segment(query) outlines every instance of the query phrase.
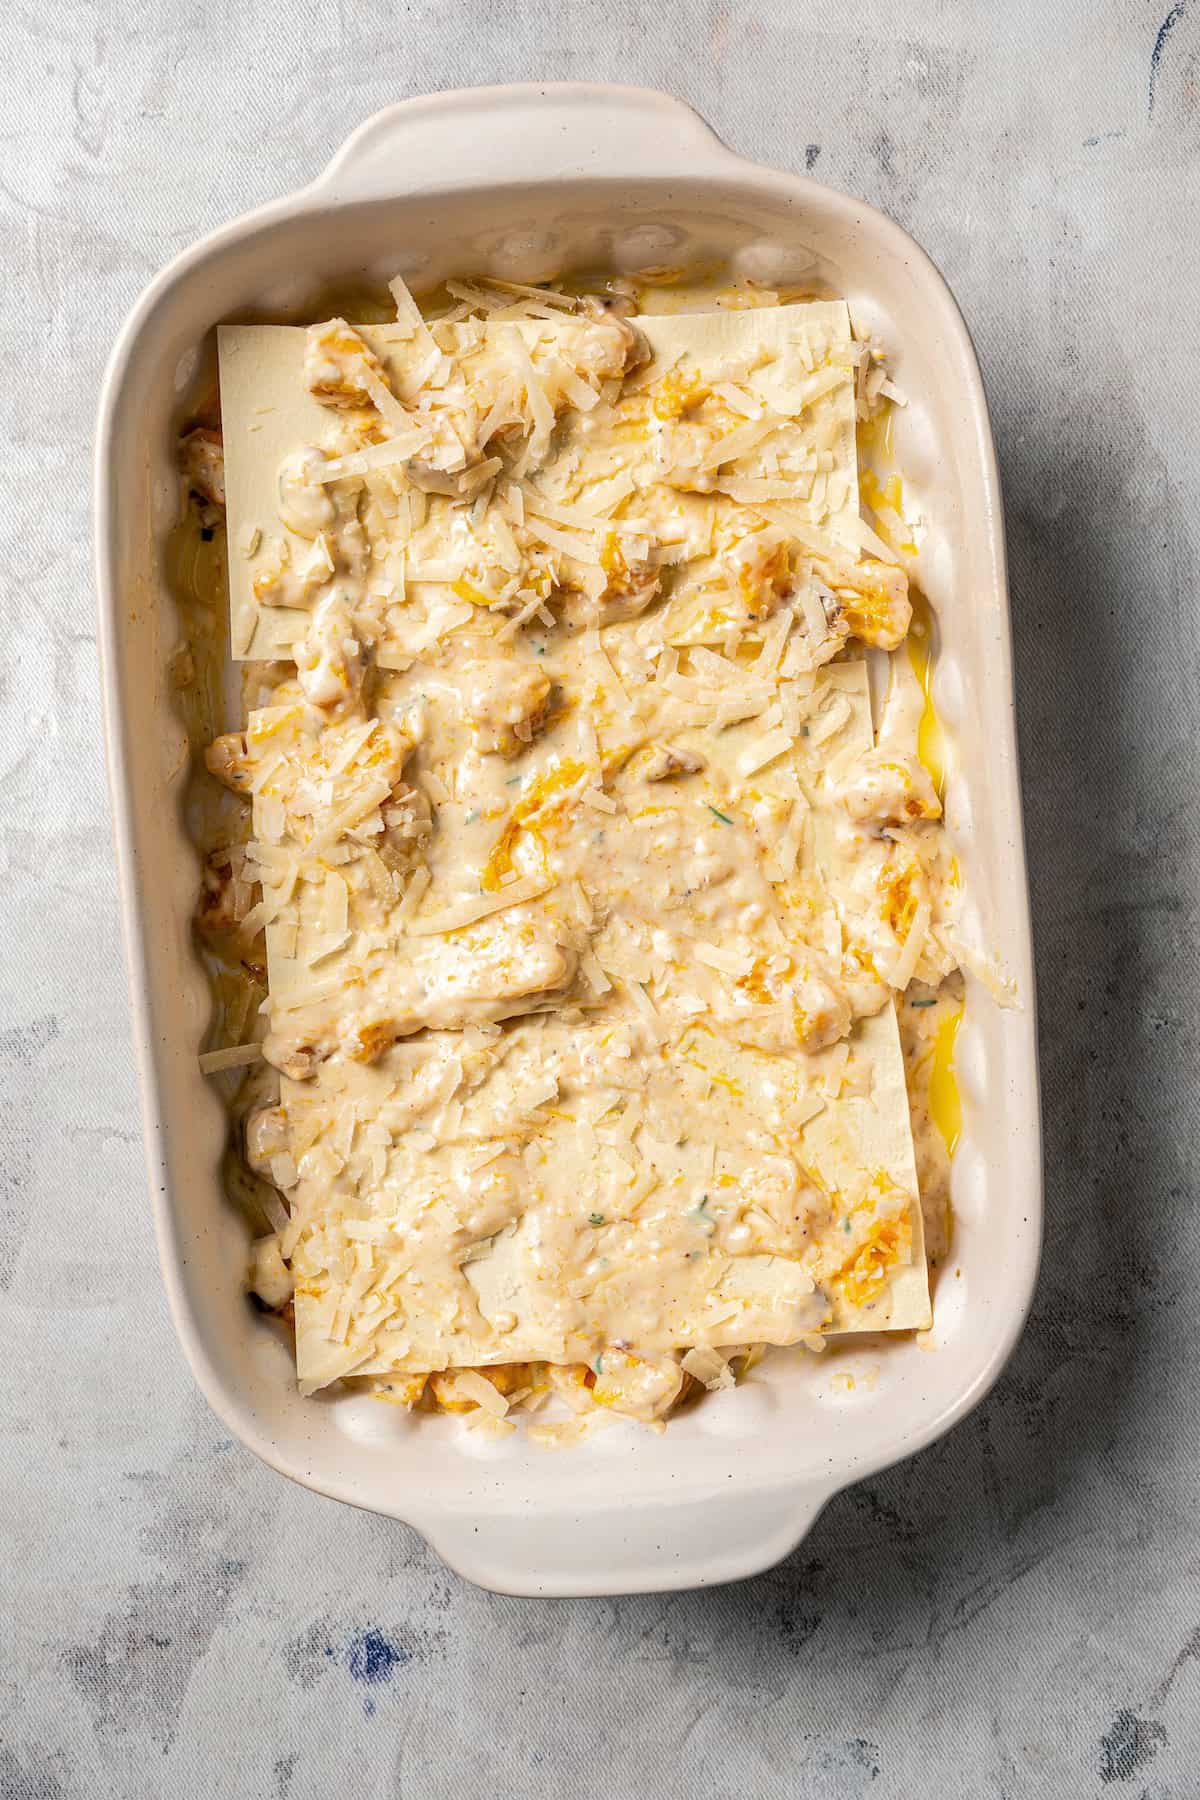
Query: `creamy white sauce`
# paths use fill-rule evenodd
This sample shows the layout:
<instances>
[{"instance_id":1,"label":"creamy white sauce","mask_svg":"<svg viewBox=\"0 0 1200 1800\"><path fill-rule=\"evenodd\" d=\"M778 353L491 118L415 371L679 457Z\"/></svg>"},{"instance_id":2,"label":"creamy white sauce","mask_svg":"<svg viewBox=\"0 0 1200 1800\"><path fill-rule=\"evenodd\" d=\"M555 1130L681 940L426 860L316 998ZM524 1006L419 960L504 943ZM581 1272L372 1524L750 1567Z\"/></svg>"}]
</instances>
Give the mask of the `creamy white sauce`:
<instances>
[{"instance_id":1,"label":"creamy white sauce","mask_svg":"<svg viewBox=\"0 0 1200 1800\"><path fill-rule=\"evenodd\" d=\"M594 1366L596 1400L648 1418L674 1403L687 1346L794 1340L830 1325L909 1202L879 1185L832 1193L806 1160L804 1122L873 1083L853 1028L885 1007L897 969L936 984L955 966L941 932L955 903L934 793L915 755L916 710L898 658L877 743L861 663L838 658L849 636L890 645L908 618L894 572L812 548L837 481L835 384L780 431L745 367L719 371L739 406L732 411L712 381L640 383L637 330L597 315L531 351L515 331L494 350L466 325L438 341L440 386L421 396L400 376L380 399L381 365L341 320L310 336L309 385L338 411L326 445L299 448L280 469L280 521L315 546L312 563L274 572L274 600L308 608L293 681L254 719L235 766L255 786L254 825L272 968L266 1055L285 1075L281 1099L248 1122L248 1155L289 1197L292 1225L257 1250L255 1286L274 1305L291 1266L314 1387L343 1373L427 1369L532 1356ZM423 441L409 462L322 485L322 464L380 439L380 428ZM813 497L800 540L769 518L775 490L792 482ZM504 470L483 467L498 442Z\"/></svg>"}]
</instances>

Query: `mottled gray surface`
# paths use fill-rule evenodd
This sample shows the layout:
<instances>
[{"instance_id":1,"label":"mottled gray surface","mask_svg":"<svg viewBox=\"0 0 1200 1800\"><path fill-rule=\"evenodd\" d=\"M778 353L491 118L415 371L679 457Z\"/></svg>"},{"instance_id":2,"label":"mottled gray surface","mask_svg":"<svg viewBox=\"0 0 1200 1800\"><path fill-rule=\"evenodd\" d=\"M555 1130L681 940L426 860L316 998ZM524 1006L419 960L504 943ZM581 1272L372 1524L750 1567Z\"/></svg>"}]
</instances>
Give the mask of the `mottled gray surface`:
<instances>
[{"instance_id":1,"label":"mottled gray surface","mask_svg":"<svg viewBox=\"0 0 1200 1800\"><path fill-rule=\"evenodd\" d=\"M5 428L0 440L5 637L0 744L6 954L0 966L0 1796L7 1800L127 1796L672 1796L1114 1796L1188 1800L1200 1792L1200 1600L1197 1154L1197 556L1200 510L1195 361L1200 0L975 6L925 0L821 9L778 0L721 4L328 5L59 4L14 8L6 37L0 190ZM869 197L908 225L946 271L976 334L995 414L1008 506L1042 1016L1049 1238L1036 1312L1015 1362L988 1403L944 1444L834 1504L799 1555L769 1576L714 1594L554 1604L499 1600L463 1586L402 1529L290 1488L228 1439L194 1391L165 1316L143 1182L100 753L85 472L96 382L116 325L145 280L182 245L251 204L301 183L362 116L410 91L527 76L639 80L690 96L736 147ZM45 1324L47 1289L66 1331Z\"/></svg>"}]
</instances>

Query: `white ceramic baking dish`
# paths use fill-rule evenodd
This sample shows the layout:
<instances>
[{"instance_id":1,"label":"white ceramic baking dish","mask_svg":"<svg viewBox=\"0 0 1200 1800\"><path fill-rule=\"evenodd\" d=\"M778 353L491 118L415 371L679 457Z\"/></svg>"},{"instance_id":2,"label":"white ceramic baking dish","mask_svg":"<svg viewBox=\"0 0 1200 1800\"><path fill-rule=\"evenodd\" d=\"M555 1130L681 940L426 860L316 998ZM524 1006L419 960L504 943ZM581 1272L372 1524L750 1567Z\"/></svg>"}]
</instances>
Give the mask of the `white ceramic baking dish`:
<instances>
[{"instance_id":1,"label":"white ceramic baking dish","mask_svg":"<svg viewBox=\"0 0 1200 1800\"><path fill-rule=\"evenodd\" d=\"M858 201L733 156L692 111L665 95L629 88L569 85L486 89L405 101L367 121L312 186L236 222L177 259L143 295L115 347L103 389L97 444L96 527L101 639L115 825L148 1157L164 1276L179 1335L204 1394L230 1429L277 1470L322 1493L408 1521L462 1574L495 1590L553 1595L672 1588L718 1582L766 1568L797 1544L833 1493L942 1435L988 1391L1013 1347L1031 1299L1040 1241L1040 1157L1033 984L1018 783L1001 502L985 399L968 335L950 293L925 255L897 226ZM710 264L716 257L767 281L822 276L848 298L857 327L884 339L909 405L896 422L896 455L929 523L920 572L941 626L935 697L953 743L947 812L972 904L971 932L1017 982L1020 1009L1004 1010L973 980L958 1044L965 1131L953 1167L954 1261L937 1291L935 1328L927 1341L864 1344L836 1365L856 1381L834 1380L831 1359L779 1351L739 1390L715 1396L659 1434L622 1424L569 1451L537 1449L520 1433L494 1444L447 1418L416 1418L363 1398L300 1400L287 1351L250 1309L243 1290L245 1228L223 1196L218 1168L228 1128L222 1104L195 1062L211 1003L188 931L198 867L180 818L186 749L163 670L178 633L161 575L162 536L177 512L174 431L201 345L217 321L248 308L297 319L334 282L403 272L415 287L476 270L536 281L572 268Z\"/></svg>"}]
</instances>

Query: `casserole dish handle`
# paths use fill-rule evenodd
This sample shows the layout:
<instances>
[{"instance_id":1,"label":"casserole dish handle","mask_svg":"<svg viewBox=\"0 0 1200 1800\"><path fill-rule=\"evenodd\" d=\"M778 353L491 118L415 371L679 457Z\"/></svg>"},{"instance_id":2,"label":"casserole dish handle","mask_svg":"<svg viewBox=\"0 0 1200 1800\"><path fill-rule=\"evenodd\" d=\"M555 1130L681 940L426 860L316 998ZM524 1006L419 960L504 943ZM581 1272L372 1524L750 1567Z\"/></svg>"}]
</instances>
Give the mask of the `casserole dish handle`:
<instances>
[{"instance_id":1,"label":"casserole dish handle","mask_svg":"<svg viewBox=\"0 0 1200 1800\"><path fill-rule=\"evenodd\" d=\"M728 174L739 161L690 107L663 93L627 86L564 83L545 86L524 84L455 91L402 101L374 115L351 135L309 191L335 202L378 200L417 193L555 181L592 176L600 179Z\"/></svg>"},{"instance_id":2,"label":"casserole dish handle","mask_svg":"<svg viewBox=\"0 0 1200 1800\"><path fill-rule=\"evenodd\" d=\"M780 1489L674 1498L656 1505L633 1503L623 1507L576 1513L557 1510L491 1514L483 1524L478 1515L458 1517L451 1511L417 1524L435 1552L461 1575L490 1590L521 1595L605 1595L707 1586L744 1578L770 1568L797 1547L820 1516L834 1489L794 1485Z\"/></svg>"}]
</instances>

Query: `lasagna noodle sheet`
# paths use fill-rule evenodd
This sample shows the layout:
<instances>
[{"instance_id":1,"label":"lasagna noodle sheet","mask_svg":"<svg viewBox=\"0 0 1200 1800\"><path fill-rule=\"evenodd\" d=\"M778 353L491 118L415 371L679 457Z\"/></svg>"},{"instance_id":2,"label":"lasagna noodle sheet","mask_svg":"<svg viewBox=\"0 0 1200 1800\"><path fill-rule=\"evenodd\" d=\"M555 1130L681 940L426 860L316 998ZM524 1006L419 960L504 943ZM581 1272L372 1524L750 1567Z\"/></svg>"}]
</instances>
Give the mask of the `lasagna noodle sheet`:
<instances>
[{"instance_id":1,"label":"lasagna noodle sheet","mask_svg":"<svg viewBox=\"0 0 1200 1800\"><path fill-rule=\"evenodd\" d=\"M285 457L303 445L321 445L330 430L330 411L309 393L304 382L305 329L297 327L238 325L218 328L219 370L229 533L229 584L232 653L235 659L263 659L286 654L304 632L304 612L259 604L252 583L263 558L282 540L296 563L308 557L312 545L285 528L278 518L278 470ZM804 377L803 366L829 348L849 352L852 340L848 311L843 302L817 302L794 306L695 314L641 316L636 322L653 353L653 363L638 377L643 386L671 371L711 367L733 356L747 365L747 385L768 406L797 405L803 399L805 379L819 390L822 377ZM837 470L849 477L842 502L831 522L835 537L842 522L858 516L854 386L852 375L827 399L838 415L833 450ZM354 326L388 372L397 375L412 356L410 333L403 326ZM767 350L794 352L782 365L790 379L751 367L757 354ZM528 340L554 330L552 322L534 321L488 326L484 334L517 330Z\"/></svg>"},{"instance_id":2,"label":"lasagna noodle sheet","mask_svg":"<svg viewBox=\"0 0 1200 1800\"><path fill-rule=\"evenodd\" d=\"M311 1082L284 1082L284 1104L306 1119L311 1143L338 1145L339 1176L300 1182L291 1232L299 1378L308 1392L346 1374L587 1358L615 1337L649 1353L693 1344L792 1343L813 1332L917 1328L930 1322L925 1258L903 1066L892 1003L825 1052L776 1056L700 1019L649 1048L637 1035L637 982L615 975L613 1016L544 1012L510 1021L498 1040L451 1029L420 1030L371 1066L334 1059ZM257 605L252 588L256 534L278 536L276 472L286 454L326 436L330 415L303 388L303 330L236 326L220 332L234 653L251 658L284 653L303 631L305 615ZM368 944L297 887L267 929L272 997L353 977L393 1011L413 968L436 974L463 935L437 936L437 919L454 911L435 859L434 884L416 913L399 901ZM849 347L847 310L842 304L640 319L656 359L643 381L740 359L747 383L772 407L804 421L807 343ZM809 712L836 705L838 726L811 751L801 738L755 780L767 796L817 792L809 851L811 878L836 897L839 869L819 769L873 743L866 664L832 663L815 675ZM858 513L853 378L823 392L823 455L845 479L827 529ZM789 1082L795 1123L785 1148L799 1173L800 1202L758 1122ZM554 930L562 895L549 893L474 926L480 951L514 919ZM585 710L595 673L581 651L565 653L553 670L572 711ZM728 776L747 739L737 729L710 736L708 780ZM563 766L565 722L531 751L532 777ZM638 1079L622 1088L611 1068L614 1036L642 1059ZM754 1246L735 1249L722 1225L735 1203L745 1211ZM755 371L755 348L799 344L792 362ZM401 335L385 327L362 330L386 368ZM574 1072L561 1105L542 1079L548 1066ZM579 1062L593 1039L606 1074L591 1085ZM734 826L749 858L761 854L741 819ZM796 1204L807 1208L808 1238L794 1226Z\"/></svg>"},{"instance_id":3,"label":"lasagna noodle sheet","mask_svg":"<svg viewBox=\"0 0 1200 1800\"><path fill-rule=\"evenodd\" d=\"M693 1119L685 1145L659 1145L647 1129L624 1138L620 1119L583 1124L574 1096L534 1109L534 1138L518 1158L503 1154L473 1173L473 1159L531 1116L520 1102L547 1066L561 1067L588 1028L548 1016L517 1021L505 1032L503 1062L465 1101L459 1145L434 1144L422 1131L394 1133L388 1119L421 1092L437 1093L441 1071L462 1051L459 1033L435 1033L398 1048L379 1068L326 1064L314 1084L288 1084L292 1102L324 1111L331 1133L347 1112L380 1122L389 1145L351 1203L335 1192L318 1203L319 1233L302 1241L297 1258L297 1345L301 1380L315 1388L342 1373L406 1372L527 1360L588 1361L598 1344L620 1337L648 1353L693 1344L792 1343L813 1332L924 1328L930 1315L922 1225L902 1059L893 1004L855 1026L848 1041L811 1057L775 1059L707 1030L684 1034L649 1061L644 1098L651 1117ZM789 1148L807 1185L830 1200L815 1218L826 1278L787 1254L727 1254L712 1245L708 1225L732 1195L762 1190L770 1217L773 1159L754 1148L760 1115L781 1082L797 1076L798 1127ZM460 1267L463 1209L445 1200L502 1171L517 1184L517 1219L475 1248ZM850 701L851 717L834 743L839 754L872 741L866 664L856 661L824 670L818 686ZM699 1068L712 1084L700 1113L687 1079ZM623 1196L658 1182L627 1218L619 1217ZM367 1278L382 1304L361 1309L354 1294ZM413 950L400 919L392 927L397 958ZM818 856L833 839L818 809ZM568 1287L579 1311L562 1304Z\"/></svg>"}]
</instances>

